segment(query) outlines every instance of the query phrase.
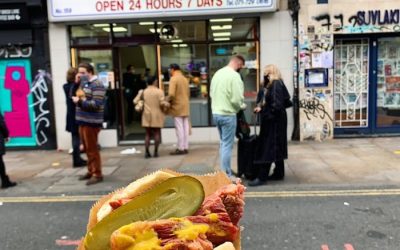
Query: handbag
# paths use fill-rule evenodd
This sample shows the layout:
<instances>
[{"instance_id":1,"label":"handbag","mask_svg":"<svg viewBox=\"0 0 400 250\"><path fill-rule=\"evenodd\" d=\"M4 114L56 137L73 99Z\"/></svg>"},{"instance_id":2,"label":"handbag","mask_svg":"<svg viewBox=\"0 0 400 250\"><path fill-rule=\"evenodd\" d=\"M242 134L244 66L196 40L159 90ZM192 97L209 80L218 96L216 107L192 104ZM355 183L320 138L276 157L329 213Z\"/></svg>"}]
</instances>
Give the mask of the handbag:
<instances>
[{"instance_id":1,"label":"handbag","mask_svg":"<svg viewBox=\"0 0 400 250\"><path fill-rule=\"evenodd\" d=\"M291 98L285 99L284 105L286 107L284 108L289 108L293 106L293 103L290 99Z\"/></svg>"},{"instance_id":2,"label":"handbag","mask_svg":"<svg viewBox=\"0 0 400 250\"><path fill-rule=\"evenodd\" d=\"M137 103L134 108L135 108L135 111L139 113L143 112L144 108L144 103L143 92L145 91L142 91L140 98L140 99Z\"/></svg>"},{"instance_id":3,"label":"handbag","mask_svg":"<svg viewBox=\"0 0 400 250\"><path fill-rule=\"evenodd\" d=\"M289 93L284 83L280 80L280 84L283 86L284 94L284 106L285 108L289 108L293 106L293 102L292 101Z\"/></svg>"}]
</instances>

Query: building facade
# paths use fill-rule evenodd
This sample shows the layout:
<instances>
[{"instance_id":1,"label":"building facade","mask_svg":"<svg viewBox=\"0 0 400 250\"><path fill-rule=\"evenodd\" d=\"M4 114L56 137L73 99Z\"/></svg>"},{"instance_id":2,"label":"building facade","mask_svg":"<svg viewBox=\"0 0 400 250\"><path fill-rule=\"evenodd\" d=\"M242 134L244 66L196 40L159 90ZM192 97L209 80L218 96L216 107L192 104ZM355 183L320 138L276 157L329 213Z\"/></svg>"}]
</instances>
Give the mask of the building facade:
<instances>
[{"instance_id":1,"label":"building facade","mask_svg":"<svg viewBox=\"0 0 400 250\"><path fill-rule=\"evenodd\" d=\"M242 54L246 60L246 68L241 72L245 85L245 97L249 107L246 112L249 120L252 116L252 109L259 86L263 67L270 63L277 64L282 71L285 82L289 90L293 90L293 30L292 21L286 3L273 0L245 1L232 1L228 0L208 1L204 0L190 1L179 0L171 1L154 0L116 1L98 1L94 0L76 1L48 0L50 50L51 54L52 75L54 83L54 101L57 124L57 139L59 148L69 148L69 135L65 131L65 100L62 89L66 71L71 65L76 66L81 62L90 62L95 68L96 72L107 88L106 110L104 128L100 135L100 143L104 146L115 146L119 144L143 143L144 131L140 126L140 115L135 114L131 102L138 90L144 87L143 82L151 74L159 77L159 87L167 93L169 80L168 67L171 63L177 63L190 81L190 106L192 131L190 142L218 142L218 132L212 122L210 99L208 93L211 79L216 70L226 65L232 54ZM166 143L177 141L172 120L168 118L162 131L162 140ZM289 137L293 126L293 119L289 114ZM128 74L126 69L134 67L134 71Z\"/></svg>"},{"instance_id":2,"label":"building facade","mask_svg":"<svg viewBox=\"0 0 400 250\"><path fill-rule=\"evenodd\" d=\"M25 147L31 148L52 149L56 147L55 124L53 108L52 83L50 73L50 64L48 40L48 30L46 1L36 0L21 0L7 1L1 0L0 5L0 111L3 115L10 131L10 141L6 147L20 148Z\"/></svg>"},{"instance_id":3,"label":"building facade","mask_svg":"<svg viewBox=\"0 0 400 250\"><path fill-rule=\"evenodd\" d=\"M367 136L400 133L400 16L399 1L353 0L355 1L335 0L324 1L316 0L301 0L298 18L298 67L299 111L300 117L299 122L300 140L320 140L348 136Z\"/></svg>"}]
</instances>

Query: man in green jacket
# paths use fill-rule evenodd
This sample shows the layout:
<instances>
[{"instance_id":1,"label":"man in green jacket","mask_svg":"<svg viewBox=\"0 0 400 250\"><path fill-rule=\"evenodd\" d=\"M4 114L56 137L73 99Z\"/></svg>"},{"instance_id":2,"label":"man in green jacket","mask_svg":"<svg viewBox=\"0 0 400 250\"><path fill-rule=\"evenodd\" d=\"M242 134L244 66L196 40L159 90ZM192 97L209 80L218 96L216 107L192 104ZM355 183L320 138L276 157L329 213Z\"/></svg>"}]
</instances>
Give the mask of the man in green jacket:
<instances>
[{"instance_id":1,"label":"man in green jacket","mask_svg":"<svg viewBox=\"0 0 400 250\"><path fill-rule=\"evenodd\" d=\"M245 109L244 98L244 85L240 75L238 72L244 66L245 62L244 58L239 55L235 55L230 60L227 66L218 70L214 75L211 82L210 93L212 102L211 105L214 123L215 123L218 129L220 138L220 167L229 177L233 177L231 166L231 158L236 128L236 115L240 109Z\"/></svg>"}]
</instances>

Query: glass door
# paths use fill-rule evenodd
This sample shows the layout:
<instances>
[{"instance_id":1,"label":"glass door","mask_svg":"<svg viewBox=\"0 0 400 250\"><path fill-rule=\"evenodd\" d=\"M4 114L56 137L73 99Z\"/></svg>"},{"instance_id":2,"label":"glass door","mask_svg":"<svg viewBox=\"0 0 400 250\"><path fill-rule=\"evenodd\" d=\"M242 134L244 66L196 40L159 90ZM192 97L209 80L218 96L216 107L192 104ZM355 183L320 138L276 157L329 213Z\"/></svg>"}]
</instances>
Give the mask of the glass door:
<instances>
[{"instance_id":1,"label":"glass door","mask_svg":"<svg viewBox=\"0 0 400 250\"><path fill-rule=\"evenodd\" d=\"M400 37L387 37L383 38L378 38L377 41L378 50L377 57L377 100L376 123L378 129L385 130L389 130L397 127L397 131L400 127Z\"/></svg>"},{"instance_id":2,"label":"glass door","mask_svg":"<svg viewBox=\"0 0 400 250\"><path fill-rule=\"evenodd\" d=\"M335 125L335 135L346 134L363 134L396 133L400 132L400 37L390 37L387 35L379 34L377 35L370 35L369 38L337 39L335 43L334 97Z\"/></svg>"},{"instance_id":3,"label":"glass door","mask_svg":"<svg viewBox=\"0 0 400 250\"><path fill-rule=\"evenodd\" d=\"M152 43L151 45L141 45L126 47L119 47L118 49L120 89L122 94L120 102L122 116L121 123L122 127L121 129L122 133L121 136L123 141L131 142L144 142L145 130L141 125L141 114L135 111L133 101L140 89L146 89L146 79L150 76L156 75L157 65L156 47Z\"/></svg>"},{"instance_id":4,"label":"glass door","mask_svg":"<svg viewBox=\"0 0 400 250\"><path fill-rule=\"evenodd\" d=\"M339 134L345 132L355 133L368 132L369 125L369 39L365 38L359 39L339 39L335 41L335 59L334 82L334 118L335 134Z\"/></svg>"}]
</instances>

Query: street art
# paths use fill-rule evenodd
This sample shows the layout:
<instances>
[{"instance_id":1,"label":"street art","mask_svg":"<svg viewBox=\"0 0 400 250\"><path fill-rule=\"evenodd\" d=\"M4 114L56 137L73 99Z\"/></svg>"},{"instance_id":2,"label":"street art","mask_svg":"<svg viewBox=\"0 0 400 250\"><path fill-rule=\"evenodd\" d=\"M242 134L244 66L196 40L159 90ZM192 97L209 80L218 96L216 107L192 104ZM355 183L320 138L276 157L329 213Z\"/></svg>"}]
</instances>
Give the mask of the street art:
<instances>
[{"instance_id":1,"label":"street art","mask_svg":"<svg viewBox=\"0 0 400 250\"><path fill-rule=\"evenodd\" d=\"M48 85L51 81L51 75L44 70L39 70L32 83L32 87L30 93L34 98L34 102L32 105L36 112L36 115L34 120L36 127L35 126L37 135L36 142L39 146L44 144L49 140L45 132L46 128L50 128L51 123L49 118L50 112L47 103L47 98L49 90Z\"/></svg>"},{"instance_id":2,"label":"street art","mask_svg":"<svg viewBox=\"0 0 400 250\"><path fill-rule=\"evenodd\" d=\"M301 95L304 97L300 101L299 106L300 104L301 128L301 133L300 140L316 140L321 141L332 137L333 135L332 126L333 120L331 115L329 111L331 108L332 98L329 90L323 89L308 89Z\"/></svg>"},{"instance_id":3,"label":"street art","mask_svg":"<svg viewBox=\"0 0 400 250\"><path fill-rule=\"evenodd\" d=\"M50 128L51 123L49 115L50 113L49 109L47 105L47 98L49 90L48 86L48 82L51 82L51 78L50 74L43 70L39 69L37 74L34 79L32 83L31 95L33 95L35 101L32 105L36 112L35 122L37 135L36 142L38 146L45 144L48 140L45 130L46 128Z\"/></svg>"},{"instance_id":4,"label":"street art","mask_svg":"<svg viewBox=\"0 0 400 250\"><path fill-rule=\"evenodd\" d=\"M0 58L29 58L32 54L32 47L30 46L17 46L11 45L13 46L4 46L0 47Z\"/></svg>"},{"instance_id":5,"label":"street art","mask_svg":"<svg viewBox=\"0 0 400 250\"><path fill-rule=\"evenodd\" d=\"M34 121L34 110L32 106L33 101L33 97L29 95L31 87L31 65L29 60L5 60L0 62L0 88L1 110L4 114L5 120L10 132L11 141L6 145L11 146L36 146L36 133Z\"/></svg>"},{"instance_id":6,"label":"street art","mask_svg":"<svg viewBox=\"0 0 400 250\"><path fill-rule=\"evenodd\" d=\"M400 9L387 9L385 10L375 10L361 11L361 10L345 19L343 13L340 13L331 15L327 13L323 13L313 17L313 19L319 23L321 27L325 27L329 32L333 26L334 32L356 33L379 32L400 31Z\"/></svg>"}]
</instances>

